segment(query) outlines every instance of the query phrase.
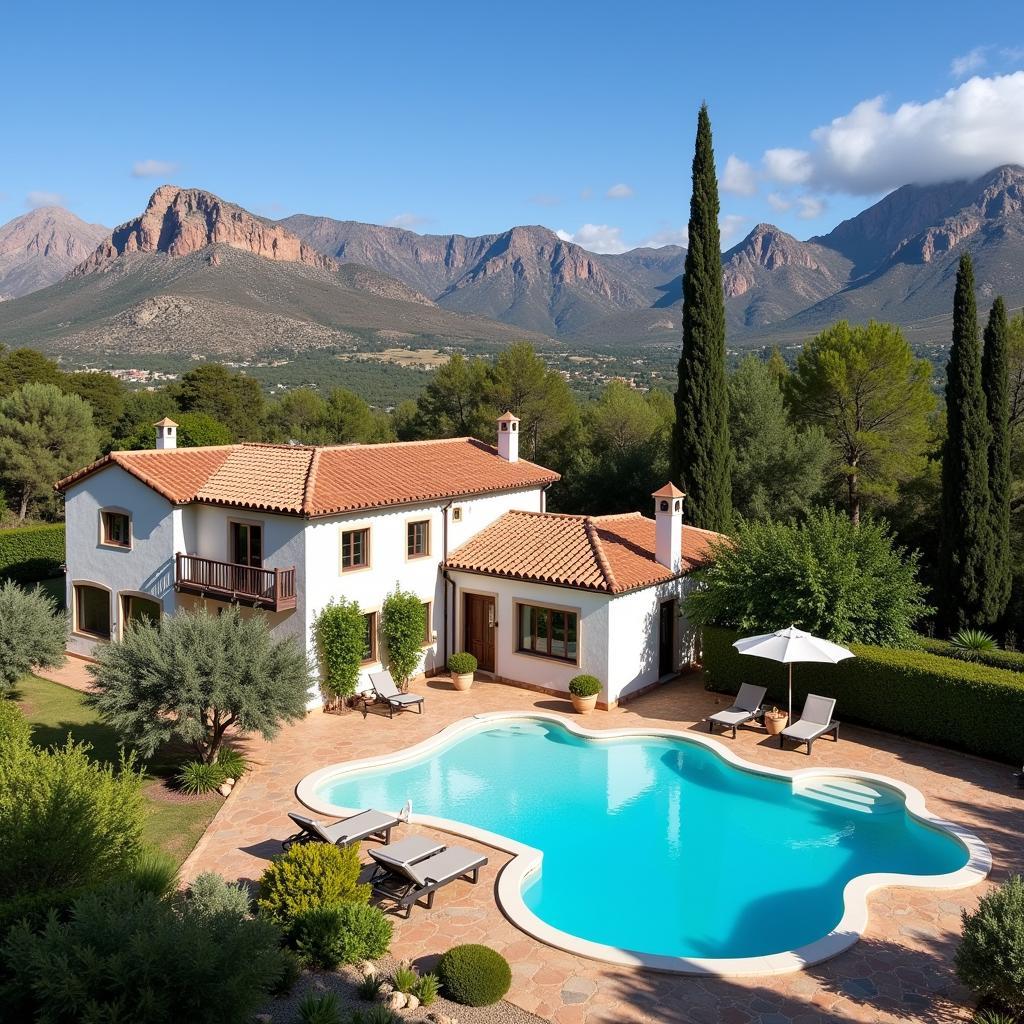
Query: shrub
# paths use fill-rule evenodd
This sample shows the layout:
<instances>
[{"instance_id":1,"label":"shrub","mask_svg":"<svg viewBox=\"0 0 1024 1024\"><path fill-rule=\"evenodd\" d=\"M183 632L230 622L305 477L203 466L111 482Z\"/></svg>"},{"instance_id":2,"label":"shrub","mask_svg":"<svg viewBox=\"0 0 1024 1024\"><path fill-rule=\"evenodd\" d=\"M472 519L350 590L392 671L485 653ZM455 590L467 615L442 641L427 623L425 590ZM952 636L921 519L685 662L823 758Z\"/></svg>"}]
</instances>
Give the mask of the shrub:
<instances>
[{"instance_id":1,"label":"shrub","mask_svg":"<svg viewBox=\"0 0 1024 1024\"><path fill-rule=\"evenodd\" d=\"M699 586L686 598L685 612L693 623L734 627L746 633L764 633L792 624L841 644L855 642L894 646L912 642L911 626L932 610L924 603L924 587L917 581L918 557L893 544L891 536L881 524L865 520L857 527L839 512L822 510L810 513L804 523L790 524L768 521L741 523L734 540L714 544L714 563L692 576Z\"/></svg>"},{"instance_id":2,"label":"shrub","mask_svg":"<svg viewBox=\"0 0 1024 1024\"><path fill-rule=\"evenodd\" d=\"M354 1010L349 1019L349 1024L402 1024L402 1019L385 1006L379 1005L363 1010Z\"/></svg>"},{"instance_id":3,"label":"shrub","mask_svg":"<svg viewBox=\"0 0 1024 1024\"><path fill-rule=\"evenodd\" d=\"M320 993L308 992L301 1000L298 1007L299 1019L304 1024L343 1024L343 1020L340 1003L336 994L332 992Z\"/></svg>"},{"instance_id":4,"label":"shrub","mask_svg":"<svg viewBox=\"0 0 1024 1024\"><path fill-rule=\"evenodd\" d=\"M315 617L313 629L321 665L321 686L326 695L335 700L346 698L355 694L364 657L365 629L365 620L358 603L343 597L336 600L332 599Z\"/></svg>"},{"instance_id":5,"label":"shrub","mask_svg":"<svg viewBox=\"0 0 1024 1024\"><path fill-rule=\"evenodd\" d=\"M1024 679L1016 673L922 651L850 645L855 657L833 665L803 664L793 667L794 706L799 708L808 692L837 697L837 718L1007 762L1020 764L1020 721L1024 720ZM755 668L758 680L768 687L768 699L782 706L786 698L786 665L739 655L731 645L738 633L715 627L702 628L703 661L709 689L734 694Z\"/></svg>"},{"instance_id":6,"label":"shrub","mask_svg":"<svg viewBox=\"0 0 1024 1024\"><path fill-rule=\"evenodd\" d=\"M127 877L139 892L148 894L163 900L169 899L177 892L179 879L179 865L171 855L161 849L153 847L145 847Z\"/></svg>"},{"instance_id":7,"label":"shrub","mask_svg":"<svg viewBox=\"0 0 1024 1024\"><path fill-rule=\"evenodd\" d=\"M312 908L297 915L291 933L292 939L302 958L314 966L330 969L336 968L339 964L349 964L382 956L389 950L392 933L392 923L378 908L364 903L343 903Z\"/></svg>"},{"instance_id":8,"label":"shrub","mask_svg":"<svg viewBox=\"0 0 1024 1024\"><path fill-rule=\"evenodd\" d=\"M20 708L14 701L0 697L0 743L9 742L21 745L25 745L29 743L31 735L31 727Z\"/></svg>"},{"instance_id":9,"label":"shrub","mask_svg":"<svg viewBox=\"0 0 1024 1024\"><path fill-rule=\"evenodd\" d=\"M357 883L361 868L358 845L342 848L322 843L309 843L292 846L284 855L274 858L259 880L258 910L261 914L288 928L296 917L307 910L349 902L368 903L371 886Z\"/></svg>"},{"instance_id":10,"label":"shrub","mask_svg":"<svg viewBox=\"0 0 1024 1024\"><path fill-rule=\"evenodd\" d=\"M201 761L189 761L182 765L175 776L178 787L183 791L193 795L201 795L211 793L217 790L224 781L226 776L220 763L205 763Z\"/></svg>"},{"instance_id":11,"label":"shrub","mask_svg":"<svg viewBox=\"0 0 1024 1024\"><path fill-rule=\"evenodd\" d=\"M959 656L969 659L980 653L990 653L999 649L995 639L990 635L979 629L962 629L950 638L950 645Z\"/></svg>"},{"instance_id":12,"label":"shrub","mask_svg":"<svg viewBox=\"0 0 1024 1024\"><path fill-rule=\"evenodd\" d=\"M970 653L969 660L985 665L1024 673L1024 652L995 648L990 650L976 650ZM933 654L945 657L964 658L964 653L953 647L950 642L933 638L917 637L914 645Z\"/></svg>"},{"instance_id":13,"label":"shrub","mask_svg":"<svg viewBox=\"0 0 1024 1024\"><path fill-rule=\"evenodd\" d=\"M1019 1024L1019 1018L1015 1015L997 1010L989 1009L981 1009L972 1016L972 1024Z\"/></svg>"},{"instance_id":14,"label":"shrub","mask_svg":"<svg viewBox=\"0 0 1024 1024\"><path fill-rule=\"evenodd\" d=\"M218 754L216 763L220 767L225 778L240 779L248 769L247 760L241 753L233 748L222 746Z\"/></svg>"},{"instance_id":15,"label":"shrub","mask_svg":"<svg viewBox=\"0 0 1024 1024\"><path fill-rule=\"evenodd\" d=\"M25 590L10 581L0 586L0 692L12 689L22 677L35 667L52 667L62 664L65 656L64 651L68 630L67 614L58 611L53 600L42 589Z\"/></svg>"},{"instance_id":16,"label":"shrub","mask_svg":"<svg viewBox=\"0 0 1024 1024\"><path fill-rule=\"evenodd\" d=\"M597 678L591 675L581 674L572 678L569 683L569 690L571 694L580 697L590 697L599 694L601 690L601 683Z\"/></svg>"},{"instance_id":17,"label":"shrub","mask_svg":"<svg viewBox=\"0 0 1024 1024\"><path fill-rule=\"evenodd\" d=\"M397 968L392 977L392 984L395 990L404 994L408 994L413 991L419 980L419 975L411 966L403 965Z\"/></svg>"},{"instance_id":18,"label":"shrub","mask_svg":"<svg viewBox=\"0 0 1024 1024\"><path fill-rule=\"evenodd\" d=\"M264 1001L283 969L278 930L266 921L199 917L127 885L116 885L93 890L76 900L66 923L53 914L42 929L35 931L25 922L9 930L2 955L10 974L3 1000L5 1011L17 1006L14 1019L60 1021L144 1020L149 1024L189 1021L198 1024L243 1024Z\"/></svg>"},{"instance_id":19,"label":"shrub","mask_svg":"<svg viewBox=\"0 0 1024 1024\"><path fill-rule=\"evenodd\" d=\"M244 885L228 883L221 875L214 872L204 872L195 878L189 889L188 902L193 913L202 918L224 914L242 919L249 916L251 908L250 894Z\"/></svg>"},{"instance_id":20,"label":"shrub","mask_svg":"<svg viewBox=\"0 0 1024 1024\"><path fill-rule=\"evenodd\" d=\"M1018 875L1010 878L997 889L982 897L976 910L972 913L962 912L963 934L953 962L959 978L983 997L994 998L1019 1015L1024 1009L1024 878Z\"/></svg>"},{"instance_id":21,"label":"shrub","mask_svg":"<svg viewBox=\"0 0 1024 1024\"><path fill-rule=\"evenodd\" d=\"M437 966L437 972L440 983L448 997L454 1001L469 1006L481 1006L490 1005L502 999L511 985L511 969L504 957L487 946L475 944L467 944L454 947L441 956Z\"/></svg>"},{"instance_id":22,"label":"shrub","mask_svg":"<svg viewBox=\"0 0 1024 1024\"><path fill-rule=\"evenodd\" d=\"M276 997L281 997L289 995L301 977L303 970L301 960L294 951L286 947L280 949L282 965L281 973L275 981L271 990L271 994Z\"/></svg>"},{"instance_id":23,"label":"shrub","mask_svg":"<svg viewBox=\"0 0 1024 1024\"><path fill-rule=\"evenodd\" d=\"M29 898L48 892L70 894L131 872L141 853L144 810L140 778L130 757L117 768L90 760L88 746L68 741L64 747L44 750L28 745L5 744L0 764L0 903L18 898Z\"/></svg>"},{"instance_id":24,"label":"shrub","mask_svg":"<svg viewBox=\"0 0 1024 1024\"><path fill-rule=\"evenodd\" d=\"M371 1001L375 999L382 986L382 979L374 975L367 975L362 978L357 985L357 993L360 999L367 1001Z\"/></svg>"},{"instance_id":25,"label":"shrub","mask_svg":"<svg viewBox=\"0 0 1024 1024\"><path fill-rule=\"evenodd\" d=\"M429 1007L436 999L439 992L440 984L437 974L429 973L422 976L412 990L413 994L417 996L422 1006Z\"/></svg>"},{"instance_id":26,"label":"shrub","mask_svg":"<svg viewBox=\"0 0 1024 1024\"><path fill-rule=\"evenodd\" d=\"M380 627L387 654L389 668L397 684L403 687L421 662L426 625L423 600L414 593L400 590L397 586L395 590L386 597L382 607Z\"/></svg>"},{"instance_id":27,"label":"shrub","mask_svg":"<svg viewBox=\"0 0 1024 1024\"><path fill-rule=\"evenodd\" d=\"M30 584L60 576L62 566L65 561L65 524L59 523L0 530L0 581L9 580L21 584Z\"/></svg>"},{"instance_id":28,"label":"shrub","mask_svg":"<svg viewBox=\"0 0 1024 1024\"><path fill-rule=\"evenodd\" d=\"M467 652L455 652L450 655L447 662L447 667L449 671L457 674L470 674L476 672L478 665L478 661L473 655Z\"/></svg>"}]
</instances>

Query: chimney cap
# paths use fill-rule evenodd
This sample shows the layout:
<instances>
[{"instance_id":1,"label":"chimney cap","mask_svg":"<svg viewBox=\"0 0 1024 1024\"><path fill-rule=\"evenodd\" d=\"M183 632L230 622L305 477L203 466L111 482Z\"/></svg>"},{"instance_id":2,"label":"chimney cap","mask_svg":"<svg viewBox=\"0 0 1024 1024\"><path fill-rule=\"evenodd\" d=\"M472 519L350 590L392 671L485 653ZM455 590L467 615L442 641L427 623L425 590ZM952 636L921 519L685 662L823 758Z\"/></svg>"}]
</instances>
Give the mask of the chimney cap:
<instances>
[{"instance_id":1,"label":"chimney cap","mask_svg":"<svg viewBox=\"0 0 1024 1024\"><path fill-rule=\"evenodd\" d=\"M180 425L168 417L165 417L153 424L154 426L161 427L177 427Z\"/></svg>"},{"instance_id":2,"label":"chimney cap","mask_svg":"<svg viewBox=\"0 0 1024 1024\"><path fill-rule=\"evenodd\" d=\"M675 484L670 481L658 490L652 493L652 497L657 498L668 498L672 499L685 497L685 493L678 488Z\"/></svg>"},{"instance_id":3,"label":"chimney cap","mask_svg":"<svg viewBox=\"0 0 1024 1024\"><path fill-rule=\"evenodd\" d=\"M507 411L498 418L498 422L519 422L519 418L514 415L511 411Z\"/></svg>"}]
</instances>

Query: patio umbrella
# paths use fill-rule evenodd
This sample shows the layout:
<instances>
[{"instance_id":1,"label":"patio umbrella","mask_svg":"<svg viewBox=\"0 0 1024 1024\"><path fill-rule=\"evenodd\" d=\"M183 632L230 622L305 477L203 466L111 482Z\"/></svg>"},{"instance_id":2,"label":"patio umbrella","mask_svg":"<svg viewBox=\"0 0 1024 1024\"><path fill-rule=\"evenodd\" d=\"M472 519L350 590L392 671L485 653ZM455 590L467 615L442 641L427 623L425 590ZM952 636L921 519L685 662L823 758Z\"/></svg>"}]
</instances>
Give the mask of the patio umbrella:
<instances>
[{"instance_id":1,"label":"patio umbrella","mask_svg":"<svg viewBox=\"0 0 1024 1024\"><path fill-rule=\"evenodd\" d=\"M854 656L851 651L827 640L816 637L792 626L772 633L740 639L732 644L740 654L750 655L788 664L789 668L789 721L792 722L792 663L799 662L837 663L842 660Z\"/></svg>"}]
</instances>

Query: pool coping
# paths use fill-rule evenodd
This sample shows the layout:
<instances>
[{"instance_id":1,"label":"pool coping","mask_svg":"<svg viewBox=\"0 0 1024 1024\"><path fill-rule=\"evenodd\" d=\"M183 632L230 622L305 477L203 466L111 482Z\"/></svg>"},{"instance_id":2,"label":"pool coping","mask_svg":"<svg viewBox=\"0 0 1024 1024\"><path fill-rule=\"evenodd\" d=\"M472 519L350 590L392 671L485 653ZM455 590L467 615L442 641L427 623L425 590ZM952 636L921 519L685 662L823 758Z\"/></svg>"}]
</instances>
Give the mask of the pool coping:
<instances>
[{"instance_id":1,"label":"pool coping","mask_svg":"<svg viewBox=\"0 0 1024 1024\"><path fill-rule=\"evenodd\" d=\"M966 888L982 881L991 871L992 859L988 846L969 830L930 813L923 794L913 786L884 775L852 769L810 767L793 770L770 768L745 759L716 739L690 731L655 728L590 729L565 716L547 711L481 713L456 721L425 740L392 753L333 764L305 776L296 786L296 796L305 806L318 813L343 817L365 809L340 807L319 799L315 789L328 778L410 760L451 742L454 738L494 722L523 719L555 723L579 736L596 741L641 737L676 739L706 747L731 766L747 772L795 782L812 778L840 778L874 782L902 794L905 810L922 823L951 835L967 849L968 863L956 871L935 875L877 872L856 876L843 887L844 912L836 927L825 936L794 950L754 957L722 958L689 958L633 951L583 939L548 925L529 909L521 896L527 878L541 868L543 851L498 834L455 820L412 812L409 822L452 833L513 855L498 875L496 892L499 907L516 927L546 944L586 958L623 966L688 975L730 977L789 973L828 960L854 945L866 929L869 920L868 895L882 887L899 886L938 890Z\"/></svg>"}]
</instances>

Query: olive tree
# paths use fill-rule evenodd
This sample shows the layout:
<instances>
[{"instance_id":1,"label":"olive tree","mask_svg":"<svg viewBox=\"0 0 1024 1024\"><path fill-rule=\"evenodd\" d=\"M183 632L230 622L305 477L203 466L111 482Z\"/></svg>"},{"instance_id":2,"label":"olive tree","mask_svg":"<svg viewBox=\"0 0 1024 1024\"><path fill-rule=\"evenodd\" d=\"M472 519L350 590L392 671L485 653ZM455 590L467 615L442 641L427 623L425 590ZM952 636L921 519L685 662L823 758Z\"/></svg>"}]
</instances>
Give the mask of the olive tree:
<instances>
[{"instance_id":1,"label":"olive tree","mask_svg":"<svg viewBox=\"0 0 1024 1024\"><path fill-rule=\"evenodd\" d=\"M0 585L0 689L11 690L21 678L35 667L52 667L63 664L68 625L67 614L58 611L52 598L39 588L25 590L10 581Z\"/></svg>"},{"instance_id":2,"label":"olive tree","mask_svg":"<svg viewBox=\"0 0 1024 1024\"><path fill-rule=\"evenodd\" d=\"M309 690L314 682L312 667L295 638L275 639L261 613L245 618L235 606L217 617L201 611L181 611L155 624L143 621L132 623L122 638L97 651L97 663L89 668L94 680L94 692L86 699L125 740L148 757L163 743L174 737L194 746L202 762L214 763L227 730L231 728L273 739L282 723L300 719L304 715Z\"/></svg>"}]
</instances>

